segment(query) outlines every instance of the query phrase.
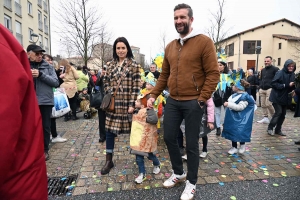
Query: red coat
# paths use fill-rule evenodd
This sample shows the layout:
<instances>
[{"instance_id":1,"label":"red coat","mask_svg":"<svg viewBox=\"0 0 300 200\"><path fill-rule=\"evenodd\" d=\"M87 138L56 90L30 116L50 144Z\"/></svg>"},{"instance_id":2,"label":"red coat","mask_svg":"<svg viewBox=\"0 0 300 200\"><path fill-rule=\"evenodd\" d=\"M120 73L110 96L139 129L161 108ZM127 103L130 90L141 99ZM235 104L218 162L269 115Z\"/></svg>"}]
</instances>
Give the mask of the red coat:
<instances>
[{"instance_id":1,"label":"red coat","mask_svg":"<svg viewBox=\"0 0 300 200\"><path fill-rule=\"evenodd\" d=\"M48 198L47 193L47 180L46 167L44 155L42 122L34 88L33 81L26 52L15 38L4 26L0 24L0 76L1 84L0 107L0 199L11 200L45 200Z\"/></svg>"}]
</instances>

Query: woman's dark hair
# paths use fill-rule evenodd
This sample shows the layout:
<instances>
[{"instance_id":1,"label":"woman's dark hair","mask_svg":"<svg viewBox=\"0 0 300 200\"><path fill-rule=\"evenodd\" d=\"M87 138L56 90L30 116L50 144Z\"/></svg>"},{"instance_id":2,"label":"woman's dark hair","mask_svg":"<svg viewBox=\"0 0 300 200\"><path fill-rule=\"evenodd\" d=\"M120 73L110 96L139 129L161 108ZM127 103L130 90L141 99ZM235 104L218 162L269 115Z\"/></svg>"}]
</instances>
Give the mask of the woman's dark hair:
<instances>
[{"instance_id":1,"label":"woman's dark hair","mask_svg":"<svg viewBox=\"0 0 300 200\"><path fill-rule=\"evenodd\" d=\"M118 42L121 42L125 44L128 52L127 53L126 57L130 59L134 58L133 57L132 51L130 46L126 38L124 37L120 37L116 39L113 45L113 56L114 60L118 60L119 62L119 58L116 52L116 46Z\"/></svg>"},{"instance_id":2,"label":"woman's dark hair","mask_svg":"<svg viewBox=\"0 0 300 200\"><path fill-rule=\"evenodd\" d=\"M219 61L219 63L221 63L224 67L223 72L221 73L227 74L229 71L228 67L226 63L222 61Z\"/></svg>"},{"instance_id":3,"label":"woman's dark hair","mask_svg":"<svg viewBox=\"0 0 300 200\"><path fill-rule=\"evenodd\" d=\"M47 57L52 61L53 61L53 57L52 56L48 54L44 54L42 58L45 59Z\"/></svg>"}]
</instances>

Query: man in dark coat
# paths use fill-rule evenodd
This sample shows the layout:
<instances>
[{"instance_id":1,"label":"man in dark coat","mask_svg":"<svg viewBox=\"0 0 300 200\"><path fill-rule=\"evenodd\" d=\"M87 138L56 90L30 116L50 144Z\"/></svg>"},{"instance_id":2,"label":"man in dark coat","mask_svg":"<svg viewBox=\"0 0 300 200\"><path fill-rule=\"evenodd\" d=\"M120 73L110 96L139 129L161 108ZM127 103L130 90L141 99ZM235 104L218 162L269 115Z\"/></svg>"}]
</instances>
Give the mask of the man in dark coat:
<instances>
[{"instance_id":1,"label":"man in dark coat","mask_svg":"<svg viewBox=\"0 0 300 200\"><path fill-rule=\"evenodd\" d=\"M47 186L47 180L46 167L44 153L42 120L38 105L31 72L27 56L22 47L9 30L0 24L0 61L1 65L0 70L0 78L2 87L7 89L1 94L0 103L0 138L0 199L11 200L21 200L25 199L36 200L44 200L48 199Z\"/></svg>"},{"instance_id":2,"label":"man in dark coat","mask_svg":"<svg viewBox=\"0 0 300 200\"><path fill-rule=\"evenodd\" d=\"M274 135L273 129L275 126L275 134L278 134L282 136L285 136L281 129L285 118L287 106L292 103L291 102L291 95L288 94L293 91L295 87L295 82L294 84L295 76L296 64L293 60L289 59L285 62L283 69L277 72L274 78L271 83L272 87L272 89L269 100L271 101L273 106L275 110L275 112L268 126L268 130L267 131L269 135Z\"/></svg>"}]
</instances>

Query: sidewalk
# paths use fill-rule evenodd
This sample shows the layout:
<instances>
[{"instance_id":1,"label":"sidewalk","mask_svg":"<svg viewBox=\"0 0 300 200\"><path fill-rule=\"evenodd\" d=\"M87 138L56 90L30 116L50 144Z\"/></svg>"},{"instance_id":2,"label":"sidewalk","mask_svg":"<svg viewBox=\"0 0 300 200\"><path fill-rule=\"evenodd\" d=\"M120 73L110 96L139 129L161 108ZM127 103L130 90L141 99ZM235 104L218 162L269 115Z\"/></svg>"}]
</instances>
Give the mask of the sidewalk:
<instances>
[{"instance_id":1,"label":"sidewalk","mask_svg":"<svg viewBox=\"0 0 300 200\"><path fill-rule=\"evenodd\" d=\"M171 165L166 147L163 140L163 133L161 133L158 146L159 150L159 159L162 165L160 174L156 175L152 174L147 174L147 180L140 184L134 184L134 178L138 173L138 169L135 163L135 156L128 153L129 143L129 135L122 135L116 138L114 160L116 167L107 175L101 176L100 171L105 162L105 144L98 144L98 125L97 117L87 120L82 118L83 113L79 113L80 120L74 121L64 122L63 118L57 119L57 126L58 132L63 132L65 138L69 138L66 143L59 143L53 144L50 150L50 159L47 163L47 171L50 177L65 176L73 174L78 174L76 186L73 190L73 197L77 195L88 194L111 191L117 191L124 192L128 190L144 189L148 190L156 189L152 192L163 190L162 184L165 179L170 176ZM290 186L290 192L299 194L300 156L299 145L294 145L294 141L300 140L300 118L293 118L293 112L288 111L282 131L288 135L286 137L278 136L270 136L266 133L267 125L255 123L261 117L261 108L257 109L253 125L252 143L246 143L247 150L244 155L228 156L227 152L231 146L231 142L221 137L217 137L214 132L209 134L208 151L208 157L200 160L197 187L212 187L208 185L216 187L229 187L228 184L237 185L241 184L245 185L249 184L246 180L259 180L251 184L260 185L265 188L266 183L269 187L278 188L274 183L280 186L282 182L291 180L298 183L298 188L295 192ZM146 159L145 162L147 172L152 172L152 163ZM181 192L184 188L180 188L176 193ZM270 182L265 183L260 180L266 180ZM202 149L202 144L200 143L200 149ZM159 197L156 199L164 199ZM281 190L280 187L276 190Z\"/></svg>"}]
</instances>

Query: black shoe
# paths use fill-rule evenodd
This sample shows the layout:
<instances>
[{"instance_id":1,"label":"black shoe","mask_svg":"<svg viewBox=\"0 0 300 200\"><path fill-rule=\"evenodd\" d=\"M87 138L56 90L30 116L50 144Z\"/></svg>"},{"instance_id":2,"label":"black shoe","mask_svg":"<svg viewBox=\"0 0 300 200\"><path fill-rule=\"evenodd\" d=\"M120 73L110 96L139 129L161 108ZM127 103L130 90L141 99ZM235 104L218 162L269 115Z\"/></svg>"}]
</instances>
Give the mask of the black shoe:
<instances>
[{"instance_id":1,"label":"black shoe","mask_svg":"<svg viewBox=\"0 0 300 200\"><path fill-rule=\"evenodd\" d=\"M106 139L107 138L99 138L99 143L103 143Z\"/></svg>"},{"instance_id":2,"label":"black shoe","mask_svg":"<svg viewBox=\"0 0 300 200\"><path fill-rule=\"evenodd\" d=\"M77 120L80 119L76 116L72 116L72 120Z\"/></svg>"},{"instance_id":3,"label":"black shoe","mask_svg":"<svg viewBox=\"0 0 300 200\"><path fill-rule=\"evenodd\" d=\"M300 145L300 140L298 141L295 142L296 145Z\"/></svg>"},{"instance_id":4,"label":"black shoe","mask_svg":"<svg viewBox=\"0 0 300 200\"><path fill-rule=\"evenodd\" d=\"M183 156L185 155L184 151L184 147L180 147L179 150L180 148L180 155Z\"/></svg>"},{"instance_id":5,"label":"black shoe","mask_svg":"<svg viewBox=\"0 0 300 200\"><path fill-rule=\"evenodd\" d=\"M46 161L50 159L50 157L48 153L46 152L44 152L45 160Z\"/></svg>"},{"instance_id":6,"label":"black shoe","mask_svg":"<svg viewBox=\"0 0 300 200\"><path fill-rule=\"evenodd\" d=\"M275 131L275 134L277 134L281 136L285 136L287 135L281 132L283 131L277 131L279 132Z\"/></svg>"},{"instance_id":7,"label":"black shoe","mask_svg":"<svg viewBox=\"0 0 300 200\"><path fill-rule=\"evenodd\" d=\"M216 135L219 136L221 135L221 128L217 128Z\"/></svg>"}]
</instances>

